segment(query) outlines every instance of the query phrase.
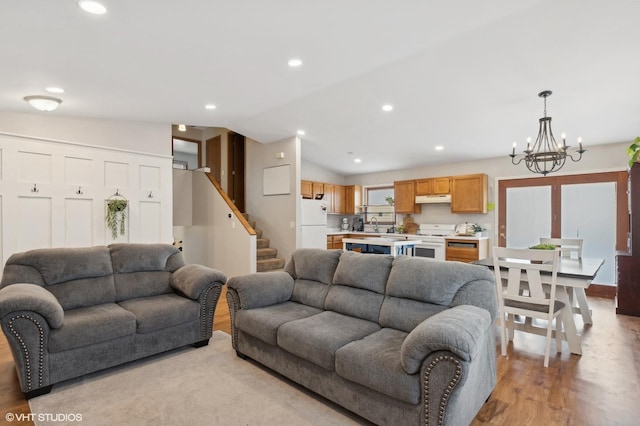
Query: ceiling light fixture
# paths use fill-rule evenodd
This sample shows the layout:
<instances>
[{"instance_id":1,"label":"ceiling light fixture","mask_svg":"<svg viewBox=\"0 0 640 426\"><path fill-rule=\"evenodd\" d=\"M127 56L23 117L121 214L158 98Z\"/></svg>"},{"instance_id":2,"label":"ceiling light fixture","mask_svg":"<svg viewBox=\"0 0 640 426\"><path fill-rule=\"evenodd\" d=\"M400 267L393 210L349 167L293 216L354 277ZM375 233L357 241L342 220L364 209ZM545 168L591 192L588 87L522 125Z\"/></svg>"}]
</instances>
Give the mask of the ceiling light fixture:
<instances>
[{"instance_id":1,"label":"ceiling light fixture","mask_svg":"<svg viewBox=\"0 0 640 426\"><path fill-rule=\"evenodd\" d=\"M359 158L355 158L354 161L356 163L360 163L363 161Z\"/></svg>"},{"instance_id":2,"label":"ceiling light fixture","mask_svg":"<svg viewBox=\"0 0 640 426\"><path fill-rule=\"evenodd\" d=\"M101 15L106 13L107 11L106 7L100 3L96 1L88 0L81 0L77 3L80 8L89 13L97 15Z\"/></svg>"},{"instance_id":3,"label":"ceiling light fixture","mask_svg":"<svg viewBox=\"0 0 640 426\"><path fill-rule=\"evenodd\" d=\"M393 105L389 104L386 104L382 106L382 110L386 112L389 112L393 110Z\"/></svg>"},{"instance_id":4,"label":"ceiling light fixture","mask_svg":"<svg viewBox=\"0 0 640 426\"><path fill-rule=\"evenodd\" d=\"M297 130L297 134L301 136L303 136L307 133L305 131L301 129L302 130Z\"/></svg>"},{"instance_id":5,"label":"ceiling light fixture","mask_svg":"<svg viewBox=\"0 0 640 426\"><path fill-rule=\"evenodd\" d=\"M288 66L293 67L298 67L302 65L302 60L298 58L293 58L288 61Z\"/></svg>"},{"instance_id":6,"label":"ceiling light fixture","mask_svg":"<svg viewBox=\"0 0 640 426\"><path fill-rule=\"evenodd\" d=\"M205 107L205 109L209 110L213 110L217 108L216 105L212 104L206 104Z\"/></svg>"},{"instance_id":7,"label":"ceiling light fixture","mask_svg":"<svg viewBox=\"0 0 640 426\"><path fill-rule=\"evenodd\" d=\"M61 99L53 97L47 96L39 96L27 96L23 98L26 101L34 108L38 110L48 112L56 110L62 101Z\"/></svg>"},{"instance_id":8,"label":"ceiling light fixture","mask_svg":"<svg viewBox=\"0 0 640 426\"><path fill-rule=\"evenodd\" d=\"M544 99L544 116L539 119L539 131L535 143L531 147L531 138L527 138L527 148L523 152L524 155L517 161L515 152L516 144L514 141L512 154L508 155L512 158L512 164L519 165L524 159L525 164L530 171L534 173L539 173L545 176L549 173L560 170L564 165L567 157L576 162L580 161L583 153L587 151L582 148L582 138L578 138L579 147L576 151L578 155L577 160L567 151L569 147L566 143L566 135L562 132L562 144L557 143L553 135L551 128L551 117L547 117L546 102L546 98L552 94L551 90L539 92L538 96Z\"/></svg>"},{"instance_id":9,"label":"ceiling light fixture","mask_svg":"<svg viewBox=\"0 0 640 426\"><path fill-rule=\"evenodd\" d=\"M436 151L440 151L444 150L444 146L440 145L436 146L435 145L435 149Z\"/></svg>"},{"instance_id":10,"label":"ceiling light fixture","mask_svg":"<svg viewBox=\"0 0 640 426\"><path fill-rule=\"evenodd\" d=\"M186 130L186 125L182 124L179 124L178 126L178 130L182 132L185 132Z\"/></svg>"},{"instance_id":11,"label":"ceiling light fixture","mask_svg":"<svg viewBox=\"0 0 640 426\"><path fill-rule=\"evenodd\" d=\"M64 89L60 88L61 87L50 86L45 88L45 91L50 92L48 93L60 94L64 93Z\"/></svg>"}]
</instances>

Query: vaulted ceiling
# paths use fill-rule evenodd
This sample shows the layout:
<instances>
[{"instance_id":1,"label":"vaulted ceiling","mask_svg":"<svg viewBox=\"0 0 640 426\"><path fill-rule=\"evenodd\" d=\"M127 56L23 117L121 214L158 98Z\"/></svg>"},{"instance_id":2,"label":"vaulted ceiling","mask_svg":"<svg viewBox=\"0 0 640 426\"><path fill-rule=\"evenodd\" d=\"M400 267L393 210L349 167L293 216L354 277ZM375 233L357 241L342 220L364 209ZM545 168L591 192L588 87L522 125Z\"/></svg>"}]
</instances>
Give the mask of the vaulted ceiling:
<instances>
[{"instance_id":1,"label":"vaulted ceiling","mask_svg":"<svg viewBox=\"0 0 640 426\"><path fill-rule=\"evenodd\" d=\"M22 100L26 95L43 94L46 86L64 87L61 106L53 114L230 128L264 144L290 137L302 129L303 158L345 175L507 155L515 140L523 150L527 136L535 137L544 106L537 92L552 90L546 106L557 138L564 131L571 146L579 135L586 145L628 142L640 134L640 33L637 22L640 12L639 0L449 0L329 0L313 2L296 0L207 0L103 1L109 10L104 16L89 15L77 7L75 0L23 0L4 3L0 15L0 110L38 113ZM302 65L293 69L286 64L292 57L302 59ZM392 111L381 110L386 103L394 106Z\"/></svg>"}]
</instances>

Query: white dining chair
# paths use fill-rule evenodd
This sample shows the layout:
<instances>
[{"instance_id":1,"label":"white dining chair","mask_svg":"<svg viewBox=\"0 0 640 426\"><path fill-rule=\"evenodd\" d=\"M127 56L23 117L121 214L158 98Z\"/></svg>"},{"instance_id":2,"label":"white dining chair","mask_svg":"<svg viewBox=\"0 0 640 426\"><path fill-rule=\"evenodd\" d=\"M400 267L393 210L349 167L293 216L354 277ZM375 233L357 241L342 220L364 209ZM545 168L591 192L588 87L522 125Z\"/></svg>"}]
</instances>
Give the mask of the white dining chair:
<instances>
[{"instance_id":1,"label":"white dining chair","mask_svg":"<svg viewBox=\"0 0 640 426\"><path fill-rule=\"evenodd\" d=\"M562 314L565 307L563 302L556 300L556 289L559 249L552 250L518 249L499 247L493 247L494 271L497 289L500 314L501 354L505 357L507 353L506 348L508 342L505 315L509 315L509 335L513 339L514 315L520 315L529 318L537 318L547 321L544 367L548 367L554 319L556 326L556 352L560 352L562 347ZM503 287L501 269L507 270L506 286ZM544 287L541 272L550 273L550 279L544 279ZM526 291L522 291L522 285L527 286Z\"/></svg>"},{"instance_id":2,"label":"white dining chair","mask_svg":"<svg viewBox=\"0 0 640 426\"><path fill-rule=\"evenodd\" d=\"M583 239L579 238L552 238L540 237L539 241L541 245L542 244L551 244L555 245L559 247L561 251L561 255L564 257L574 257L573 254L575 254L578 259L582 258L582 253Z\"/></svg>"}]
</instances>

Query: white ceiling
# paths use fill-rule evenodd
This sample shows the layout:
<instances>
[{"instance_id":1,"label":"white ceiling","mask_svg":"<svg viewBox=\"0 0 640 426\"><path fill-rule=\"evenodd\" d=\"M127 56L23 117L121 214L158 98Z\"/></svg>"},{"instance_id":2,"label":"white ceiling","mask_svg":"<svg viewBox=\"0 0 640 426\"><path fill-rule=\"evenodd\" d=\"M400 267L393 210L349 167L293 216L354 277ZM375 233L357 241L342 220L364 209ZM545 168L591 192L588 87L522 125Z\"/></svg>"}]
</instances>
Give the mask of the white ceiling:
<instances>
[{"instance_id":1,"label":"white ceiling","mask_svg":"<svg viewBox=\"0 0 640 426\"><path fill-rule=\"evenodd\" d=\"M23 0L4 3L0 15L0 110L34 112L21 98L44 93L44 86L56 85L65 88L60 109L50 114L108 118L229 128L265 144L290 137L300 128L307 132L302 138L304 158L345 175L473 159L506 156L515 140L523 150L526 136L535 136L544 105L536 93L546 89L554 90L547 103L556 137L566 131L569 144L581 135L586 145L628 142L640 134L640 1L636 0L327 0L321 1L281 0L102 1L110 11L104 16L89 15L77 8L75 0ZM304 64L295 70L286 65L289 58L300 57ZM380 111L385 102L395 105L392 113ZM208 102L218 106L213 112L203 108ZM435 145L444 145L444 151L434 152ZM354 165L353 158L362 157L362 163Z\"/></svg>"}]
</instances>

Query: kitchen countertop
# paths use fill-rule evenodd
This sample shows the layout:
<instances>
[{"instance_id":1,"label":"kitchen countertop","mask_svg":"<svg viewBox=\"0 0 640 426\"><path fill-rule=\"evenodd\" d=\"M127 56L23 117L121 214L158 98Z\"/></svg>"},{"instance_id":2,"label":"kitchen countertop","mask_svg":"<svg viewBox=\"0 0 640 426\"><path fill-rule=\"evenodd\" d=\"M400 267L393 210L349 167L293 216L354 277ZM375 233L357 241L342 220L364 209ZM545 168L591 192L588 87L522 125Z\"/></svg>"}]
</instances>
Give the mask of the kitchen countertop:
<instances>
[{"instance_id":1,"label":"kitchen countertop","mask_svg":"<svg viewBox=\"0 0 640 426\"><path fill-rule=\"evenodd\" d=\"M379 233L367 232L350 231L336 230L328 230L327 233L328 236L339 235L355 235L365 237L383 237L396 238L415 239L419 239L424 236L413 234L409 234L389 233L383 232ZM459 236L448 236L444 239L455 239L478 240L482 240L490 238L487 236L478 237L474 236L461 235Z\"/></svg>"}]
</instances>

